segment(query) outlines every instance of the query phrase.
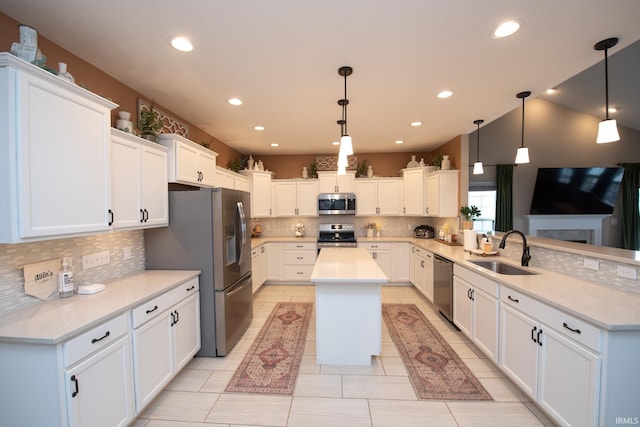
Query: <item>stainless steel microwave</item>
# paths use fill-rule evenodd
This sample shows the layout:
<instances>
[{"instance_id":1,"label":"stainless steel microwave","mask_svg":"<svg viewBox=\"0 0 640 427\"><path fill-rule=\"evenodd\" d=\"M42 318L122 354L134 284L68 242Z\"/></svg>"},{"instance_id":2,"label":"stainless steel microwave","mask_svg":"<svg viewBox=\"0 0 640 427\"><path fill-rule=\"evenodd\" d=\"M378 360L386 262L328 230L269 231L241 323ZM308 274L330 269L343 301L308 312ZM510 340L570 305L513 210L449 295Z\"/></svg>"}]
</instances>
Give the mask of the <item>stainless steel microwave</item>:
<instances>
[{"instance_id":1,"label":"stainless steel microwave","mask_svg":"<svg viewBox=\"0 0 640 427\"><path fill-rule=\"evenodd\" d=\"M353 193L320 193L318 196L318 215L356 215L356 195Z\"/></svg>"}]
</instances>

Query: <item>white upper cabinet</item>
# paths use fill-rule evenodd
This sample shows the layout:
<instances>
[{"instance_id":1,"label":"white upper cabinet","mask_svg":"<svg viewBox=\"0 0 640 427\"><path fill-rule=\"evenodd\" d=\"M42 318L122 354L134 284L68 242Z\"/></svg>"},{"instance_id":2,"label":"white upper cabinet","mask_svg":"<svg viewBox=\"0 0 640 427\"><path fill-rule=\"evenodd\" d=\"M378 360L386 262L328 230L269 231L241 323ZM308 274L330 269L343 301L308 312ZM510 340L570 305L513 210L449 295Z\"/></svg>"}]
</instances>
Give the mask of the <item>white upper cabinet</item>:
<instances>
[{"instance_id":1,"label":"white upper cabinet","mask_svg":"<svg viewBox=\"0 0 640 427\"><path fill-rule=\"evenodd\" d=\"M240 190L250 192L249 179L245 176L219 166L216 166L216 176L215 183L216 187L220 187L224 188Z\"/></svg>"},{"instance_id":2,"label":"white upper cabinet","mask_svg":"<svg viewBox=\"0 0 640 427\"><path fill-rule=\"evenodd\" d=\"M273 196L275 211L275 216L317 216L317 204L318 184L317 180L273 180Z\"/></svg>"},{"instance_id":3,"label":"white upper cabinet","mask_svg":"<svg viewBox=\"0 0 640 427\"><path fill-rule=\"evenodd\" d=\"M444 217L454 217L458 215L458 170L453 170L437 171L428 173L427 168L421 167L403 169L403 185L404 207L403 211L404 215Z\"/></svg>"},{"instance_id":4,"label":"white upper cabinet","mask_svg":"<svg viewBox=\"0 0 640 427\"><path fill-rule=\"evenodd\" d=\"M249 181L251 208L251 218L270 217L273 215L272 206L272 172L243 170L242 173L248 176Z\"/></svg>"},{"instance_id":5,"label":"white upper cabinet","mask_svg":"<svg viewBox=\"0 0 640 427\"><path fill-rule=\"evenodd\" d=\"M346 192L355 193L355 171L347 171L345 175L339 175L334 171L327 171L325 172L318 172L319 193L329 193Z\"/></svg>"},{"instance_id":6,"label":"white upper cabinet","mask_svg":"<svg viewBox=\"0 0 640 427\"><path fill-rule=\"evenodd\" d=\"M216 174L216 158L218 154L196 143L176 134L159 134L157 139L159 143L169 148L168 156L169 174L169 182L179 183L204 187L214 187Z\"/></svg>"},{"instance_id":7,"label":"white upper cabinet","mask_svg":"<svg viewBox=\"0 0 640 427\"><path fill-rule=\"evenodd\" d=\"M112 128L111 165L112 199L111 207L113 227L118 229L129 228L147 228L168 225L167 154L167 148L163 146Z\"/></svg>"},{"instance_id":8,"label":"white upper cabinet","mask_svg":"<svg viewBox=\"0 0 640 427\"><path fill-rule=\"evenodd\" d=\"M401 178L375 178L371 179L356 179L357 215L402 215L402 204L403 182Z\"/></svg>"},{"instance_id":9,"label":"white upper cabinet","mask_svg":"<svg viewBox=\"0 0 640 427\"><path fill-rule=\"evenodd\" d=\"M428 212L430 216L445 217L455 217L459 215L458 204L458 170L443 170L434 172L428 175L427 180L427 200Z\"/></svg>"},{"instance_id":10,"label":"white upper cabinet","mask_svg":"<svg viewBox=\"0 0 640 427\"><path fill-rule=\"evenodd\" d=\"M14 243L90 234L110 230L110 167L109 160L110 138L110 110L118 105L7 53L0 53L0 187L0 243Z\"/></svg>"}]
</instances>

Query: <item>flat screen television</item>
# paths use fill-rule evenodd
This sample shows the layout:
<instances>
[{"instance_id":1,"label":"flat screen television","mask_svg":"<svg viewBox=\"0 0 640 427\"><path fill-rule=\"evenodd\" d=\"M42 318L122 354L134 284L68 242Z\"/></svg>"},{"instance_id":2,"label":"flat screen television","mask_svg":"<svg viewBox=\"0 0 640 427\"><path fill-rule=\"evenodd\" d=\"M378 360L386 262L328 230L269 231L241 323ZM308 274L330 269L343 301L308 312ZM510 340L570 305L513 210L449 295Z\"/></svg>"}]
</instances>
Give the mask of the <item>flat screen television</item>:
<instances>
[{"instance_id":1,"label":"flat screen television","mask_svg":"<svg viewBox=\"0 0 640 427\"><path fill-rule=\"evenodd\" d=\"M533 215L547 215L570 214L576 215L597 214L612 214L617 198L623 174L624 168L588 167L590 168L539 168L533 194L530 212Z\"/></svg>"}]
</instances>

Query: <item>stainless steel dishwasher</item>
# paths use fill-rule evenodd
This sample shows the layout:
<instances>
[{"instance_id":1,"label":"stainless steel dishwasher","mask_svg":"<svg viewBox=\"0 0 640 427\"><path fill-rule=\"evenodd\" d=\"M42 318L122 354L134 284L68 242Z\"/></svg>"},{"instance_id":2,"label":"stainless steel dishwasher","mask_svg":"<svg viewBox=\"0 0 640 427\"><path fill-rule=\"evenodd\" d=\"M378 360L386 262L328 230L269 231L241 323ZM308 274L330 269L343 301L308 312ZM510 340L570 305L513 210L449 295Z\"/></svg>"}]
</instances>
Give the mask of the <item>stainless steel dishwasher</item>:
<instances>
[{"instance_id":1,"label":"stainless steel dishwasher","mask_svg":"<svg viewBox=\"0 0 640 427\"><path fill-rule=\"evenodd\" d=\"M453 324L453 262L434 253L434 304L445 317Z\"/></svg>"}]
</instances>

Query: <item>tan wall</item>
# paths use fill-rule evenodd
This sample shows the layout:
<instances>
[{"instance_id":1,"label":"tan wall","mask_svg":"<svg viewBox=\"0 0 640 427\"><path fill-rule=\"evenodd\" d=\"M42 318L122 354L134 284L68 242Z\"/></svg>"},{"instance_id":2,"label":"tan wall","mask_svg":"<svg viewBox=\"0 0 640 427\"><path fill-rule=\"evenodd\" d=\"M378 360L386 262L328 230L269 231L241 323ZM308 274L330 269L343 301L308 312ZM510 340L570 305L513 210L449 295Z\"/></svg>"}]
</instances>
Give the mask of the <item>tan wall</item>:
<instances>
[{"instance_id":1,"label":"tan wall","mask_svg":"<svg viewBox=\"0 0 640 427\"><path fill-rule=\"evenodd\" d=\"M136 123L137 100L139 97L151 101L127 86L85 61L50 41L41 35L38 35L38 46L46 58L47 65L58 70L58 62L67 62L69 72L73 75L76 82L93 92L111 100L120 105L112 113L112 126L114 126L117 119L117 111L128 111L132 113L132 122ZM206 142L212 142L209 148L219 154L217 160L218 164L225 166L230 159L240 156L238 152L182 118L176 113L168 110L159 105L159 109L181 120L189 125L189 139L199 143ZM0 51L6 52L10 51L12 43L19 40L18 22L0 12Z\"/></svg>"},{"instance_id":2,"label":"tan wall","mask_svg":"<svg viewBox=\"0 0 640 427\"><path fill-rule=\"evenodd\" d=\"M302 167L305 166L309 167L312 162L314 162L317 156L332 156L337 157L337 148L335 153L331 153L307 155L285 155L257 156L254 160L262 160L266 168L276 173L276 178L288 179L286 178L300 178L302 173ZM411 159L411 153L357 153L356 151L355 156L359 164L365 159L368 165L373 166L373 171L375 176L388 177L394 177L401 176L400 170L404 168ZM425 152L416 153L416 159L424 158L425 163L429 164L432 154Z\"/></svg>"}]
</instances>

